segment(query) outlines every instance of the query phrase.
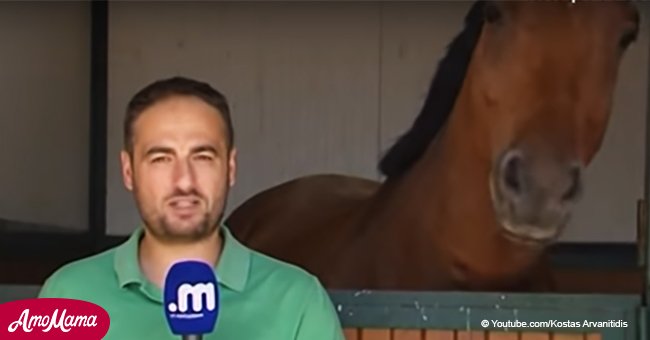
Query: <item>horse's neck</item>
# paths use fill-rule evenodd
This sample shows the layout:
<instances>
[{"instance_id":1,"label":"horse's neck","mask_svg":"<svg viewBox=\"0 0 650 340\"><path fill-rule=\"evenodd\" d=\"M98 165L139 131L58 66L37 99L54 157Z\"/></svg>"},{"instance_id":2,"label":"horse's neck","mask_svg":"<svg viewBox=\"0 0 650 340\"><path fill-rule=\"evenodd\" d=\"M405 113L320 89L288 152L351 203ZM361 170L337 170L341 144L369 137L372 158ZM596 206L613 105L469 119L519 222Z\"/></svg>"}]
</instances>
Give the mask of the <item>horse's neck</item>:
<instances>
[{"instance_id":1,"label":"horse's neck","mask_svg":"<svg viewBox=\"0 0 650 340\"><path fill-rule=\"evenodd\" d=\"M477 284L490 285L490 280L505 278L529 267L539 254L539 250L513 244L502 236L493 212L488 183L490 164L490 158L482 148L487 142L487 137L479 135L480 128L474 129L470 126L469 107L461 104L452 115L445 129L441 131L438 139L430 145L419 161L399 179L387 181L376 198L376 206L381 212L373 222L373 228L378 228L395 240L401 240L403 249L409 246L421 248L420 253L427 253L440 259L442 265L450 265L447 269L463 277L456 280L469 281L474 278ZM397 231L392 236L390 230Z\"/></svg>"}]
</instances>

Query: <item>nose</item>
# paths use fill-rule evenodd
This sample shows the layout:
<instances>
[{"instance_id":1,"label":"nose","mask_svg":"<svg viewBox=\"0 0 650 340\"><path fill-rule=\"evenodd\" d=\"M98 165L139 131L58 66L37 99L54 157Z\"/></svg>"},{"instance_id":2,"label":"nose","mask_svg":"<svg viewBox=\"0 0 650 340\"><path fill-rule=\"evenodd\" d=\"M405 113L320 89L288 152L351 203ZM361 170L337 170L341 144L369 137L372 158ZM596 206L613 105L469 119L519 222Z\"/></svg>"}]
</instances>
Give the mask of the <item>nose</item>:
<instances>
[{"instance_id":1,"label":"nose","mask_svg":"<svg viewBox=\"0 0 650 340\"><path fill-rule=\"evenodd\" d=\"M194 176L192 166L186 162L179 161L176 166L174 175L176 187L180 190L186 192L191 190L194 186Z\"/></svg>"},{"instance_id":2,"label":"nose","mask_svg":"<svg viewBox=\"0 0 650 340\"><path fill-rule=\"evenodd\" d=\"M578 162L566 161L540 153L526 152L520 149L511 149L504 153L498 162L497 181L496 191L502 202L501 213L505 214L511 228L519 226L527 228L544 229L550 231L562 227L568 218L574 204L579 200L582 190L582 172Z\"/></svg>"}]
</instances>

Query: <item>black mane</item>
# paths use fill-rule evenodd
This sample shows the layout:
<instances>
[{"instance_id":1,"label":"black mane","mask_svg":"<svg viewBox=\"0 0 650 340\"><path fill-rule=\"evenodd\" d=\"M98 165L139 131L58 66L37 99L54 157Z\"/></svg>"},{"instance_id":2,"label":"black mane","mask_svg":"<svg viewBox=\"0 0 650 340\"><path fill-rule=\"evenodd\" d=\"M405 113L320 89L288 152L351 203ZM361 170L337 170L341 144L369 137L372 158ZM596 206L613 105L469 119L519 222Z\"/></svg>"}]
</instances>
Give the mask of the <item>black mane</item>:
<instances>
[{"instance_id":1,"label":"black mane","mask_svg":"<svg viewBox=\"0 0 650 340\"><path fill-rule=\"evenodd\" d=\"M431 83L428 94L422 109L409 131L402 135L397 142L393 145L380 162L379 169L383 174L389 177L395 177L400 175L410 168L412 164L416 162L445 123L453 108L458 94L463 84L467 68L479 37L483 23L483 1L477 1L468 12L465 18L465 27L450 44L446 55L439 63L437 72Z\"/></svg>"}]
</instances>

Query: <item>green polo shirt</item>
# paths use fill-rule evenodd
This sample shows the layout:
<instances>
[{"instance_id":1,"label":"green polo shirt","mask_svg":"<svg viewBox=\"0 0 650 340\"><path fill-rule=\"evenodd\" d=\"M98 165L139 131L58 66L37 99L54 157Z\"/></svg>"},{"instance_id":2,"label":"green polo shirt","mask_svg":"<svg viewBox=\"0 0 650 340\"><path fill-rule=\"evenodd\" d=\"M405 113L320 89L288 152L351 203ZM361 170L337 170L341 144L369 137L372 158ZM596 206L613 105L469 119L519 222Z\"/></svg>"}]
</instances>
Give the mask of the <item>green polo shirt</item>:
<instances>
[{"instance_id":1,"label":"green polo shirt","mask_svg":"<svg viewBox=\"0 0 650 340\"><path fill-rule=\"evenodd\" d=\"M203 336L204 340L344 340L343 334L339 320L327 293L314 276L299 268L264 255L243 246L224 225L221 229L224 241L221 257L215 269L220 289L219 313L214 332ZM113 340L143 339L176 340L181 339L169 331L162 304L162 291L145 278L139 267L138 256L138 246L143 230L138 228L125 243L96 255L67 264L48 277L38 297L58 297L79 299L95 303L107 311L111 320L109 331L104 339Z\"/></svg>"}]
</instances>

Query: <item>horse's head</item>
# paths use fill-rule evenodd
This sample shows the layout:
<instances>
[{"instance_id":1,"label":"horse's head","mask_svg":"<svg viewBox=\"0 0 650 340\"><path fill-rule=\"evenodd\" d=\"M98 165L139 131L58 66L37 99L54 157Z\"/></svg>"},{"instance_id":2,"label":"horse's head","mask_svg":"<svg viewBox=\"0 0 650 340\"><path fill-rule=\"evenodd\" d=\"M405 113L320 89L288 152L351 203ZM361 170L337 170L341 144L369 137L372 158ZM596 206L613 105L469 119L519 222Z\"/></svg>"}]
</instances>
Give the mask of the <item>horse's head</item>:
<instances>
[{"instance_id":1,"label":"horse's head","mask_svg":"<svg viewBox=\"0 0 650 340\"><path fill-rule=\"evenodd\" d=\"M610 114L618 68L624 51L636 36L639 24L638 11L628 2L614 1L580 2L551 2L488 2L483 8L484 24L465 83L465 90L474 106L472 120L479 131L475 140L491 161L490 188L495 210L506 234L518 241L544 242L556 239L566 224L582 190L582 170L593 158L600 147Z\"/></svg>"}]
</instances>

